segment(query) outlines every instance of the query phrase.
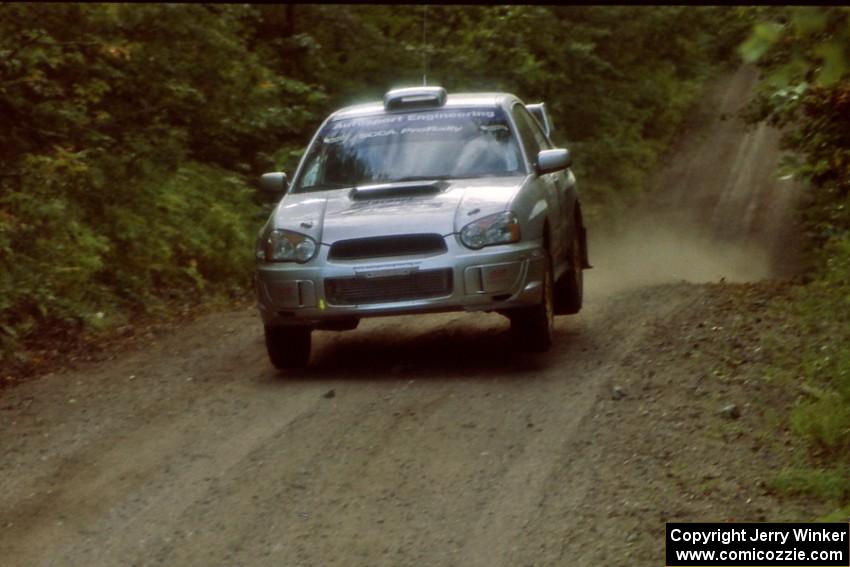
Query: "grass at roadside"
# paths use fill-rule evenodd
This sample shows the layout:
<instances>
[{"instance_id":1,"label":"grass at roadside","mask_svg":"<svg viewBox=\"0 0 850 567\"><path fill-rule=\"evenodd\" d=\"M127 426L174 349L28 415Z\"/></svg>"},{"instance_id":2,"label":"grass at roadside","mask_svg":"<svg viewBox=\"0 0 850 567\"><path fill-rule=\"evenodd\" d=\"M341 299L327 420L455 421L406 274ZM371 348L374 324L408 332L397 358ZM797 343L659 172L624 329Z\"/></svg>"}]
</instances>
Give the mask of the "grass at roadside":
<instances>
[{"instance_id":1,"label":"grass at roadside","mask_svg":"<svg viewBox=\"0 0 850 567\"><path fill-rule=\"evenodd\" d=\"M686 490L703 495L716 504L720 494L712 488L719 478L734 482L764 510L747 516L748 521L847 521L850 513L850 359L850 247L846 242L833 244L827 269L809 281L768 281L744 284L707 284L694 291L695 301L674 318L660 323L652 362L665 369L672 384L663 396L670 426L679 421L698 430L695 441L707 455L710 447L719 445L732 456L721 458L718 452L713 458L724 463L714 477L694 481L695 473L688 461L670 462L670 475ZM765 506L767 495L777 498L778 506ZM690 415L701 422L695 424L686 418Z\"/></svg>"},{"instance_id":2,"label":"grass at roadside","mask_svg":"<svg viewBox=\"0 0 850 567\"><path fill-rule=\"evenodd\" d=\"M827 245L822 270L807 284L794 287L788 296L772 301L771 312L783 322L778 329L765 329L762 334L763 347L773 353L770 368L770 378L795 396L787 415L787 420L791 429L806 445L808 451L777 474L774 485L787 493L808 495L829 503L837 509L829 518L841 517L846 520L850 506L850 390L850 237L836 238Z\"/></svg>"}]
</instances>

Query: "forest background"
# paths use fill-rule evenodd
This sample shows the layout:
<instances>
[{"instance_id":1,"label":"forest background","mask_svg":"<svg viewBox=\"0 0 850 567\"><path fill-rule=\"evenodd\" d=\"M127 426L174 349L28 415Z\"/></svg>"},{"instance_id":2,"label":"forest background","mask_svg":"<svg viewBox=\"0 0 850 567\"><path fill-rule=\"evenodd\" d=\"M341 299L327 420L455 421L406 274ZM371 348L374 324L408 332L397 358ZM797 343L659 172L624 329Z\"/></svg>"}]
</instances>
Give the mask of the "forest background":
<instances>
[{"instance_id":1,"label":"forest background","mask_svg":"<svg viewBox=\"0 0 850 567\"><path fill-rule=\"evenodd\" d=\"M83 4L4 3L0 5L0 327L0 380L40 371L46 346L55 354L148 316L167 318L186 306L233 301L250 293L254 238L272 203L256 191L257 176L272 169L292 172L311 134L329 112L342 105L379 98L389 88L420 84L423 77L450 90L511 91L527 102L545 101L555 119L555 143L572 149L589 225L611 224L649 190L650 175L681 130L689 111L713 77L746 61L763 67L763 79L745 119L781 126L789 156L778 175L793 175L801 182L800 237L808 260L790 298L776 301L794 331L774 340L778 376L807 384L811 395L791 408L789 420L811 446L812 467L787 477L787 487L845 501L850 493L850 169L850 9L844 7L510 6Z\"/></svg>"}]
</instances>

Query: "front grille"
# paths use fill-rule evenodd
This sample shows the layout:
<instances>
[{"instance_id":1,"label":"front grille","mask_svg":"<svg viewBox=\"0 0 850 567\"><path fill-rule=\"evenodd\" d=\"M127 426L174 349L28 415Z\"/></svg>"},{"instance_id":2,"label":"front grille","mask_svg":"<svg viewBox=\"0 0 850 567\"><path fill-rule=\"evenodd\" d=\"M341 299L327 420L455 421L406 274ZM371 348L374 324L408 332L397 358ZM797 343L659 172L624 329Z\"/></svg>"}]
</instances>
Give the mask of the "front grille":
<instances>
[{"instance_id":1,"label":"front grille","mask_svg":"<svg viewBox=\"0 0 850 567\"><path fill-rule=\"evenodd\" d=\"M434 254L443 253L447 251L445 240L440 234L408 234L354 239L339 241L331 246L329 253L329 260L349 260L399 256Z\"/></svg>"},{"instance_id":2,"label":"front grille","mask_svg":"<svg viewBox=\"0 0 850 567\"><path fill-rule=\"evenodd\" d=\"M359 305L432 298L450 295L452 291L452 269L447 269L412 272L411 274L368 278L363 276L340 278L330 278L325 280L325 292L328 303L336 305Z\"/></svg>"}]
</instances>

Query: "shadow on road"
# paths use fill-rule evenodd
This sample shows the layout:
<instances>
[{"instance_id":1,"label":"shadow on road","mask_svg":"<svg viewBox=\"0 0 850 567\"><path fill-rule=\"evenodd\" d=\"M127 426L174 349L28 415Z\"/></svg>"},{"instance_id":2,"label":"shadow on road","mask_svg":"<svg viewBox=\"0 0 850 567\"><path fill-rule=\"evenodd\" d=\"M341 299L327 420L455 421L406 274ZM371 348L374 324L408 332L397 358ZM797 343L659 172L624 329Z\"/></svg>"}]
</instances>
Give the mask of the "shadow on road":
<instances>
[{"instance_id":1,"label":"shadow on road","mask_svg":"<svg viewBox=\"0 0 850 567\"><path fill-rule=\"evenodd\" d=\"M504 324L481 325L472 320L466 323L434 327L433 323L420 329L388 324L346 333L318 332L314 333L314 348L309 367L296 371L276 372L270 369L268 378L281 381L317 380L325 378L374 381L396 381L407 378L442 380L513 378L528 380L541 373L550 371L559 358L572 352L588 348L587 341L578 331L559 322L556 331L556 343L548 353L527 353L518 351L512 343L510 332Z\"/></svg>"}]
</instances>

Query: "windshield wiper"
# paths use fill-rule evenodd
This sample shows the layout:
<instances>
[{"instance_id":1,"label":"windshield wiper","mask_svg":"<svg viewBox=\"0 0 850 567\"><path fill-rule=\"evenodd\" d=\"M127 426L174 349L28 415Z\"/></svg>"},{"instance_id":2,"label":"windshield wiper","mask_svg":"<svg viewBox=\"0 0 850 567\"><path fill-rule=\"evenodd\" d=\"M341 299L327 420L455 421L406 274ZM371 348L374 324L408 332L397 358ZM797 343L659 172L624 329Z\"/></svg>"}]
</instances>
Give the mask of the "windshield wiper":
<instances>
[{"instance_id":1,"label":"windshield wiper","mask_svg":"<svg viewBox=\"0 0 850 567\"><path fill-rule=\"evenodd\" d=\"M482 177L491 177L500 176L500 173L487 173L483 174L457 175L450 175L446 174L442 175L422 176L409 176L384 182L385 183L389 183L413 181L438 181L460 179L472 179Z\"/></svg>"},{"instance_id":2,"label":"windshield wiper","mask_svg":"<svg viewBox=\"0 0 850 567\"><path fill-rule=\"evenodd\" d=\"M337 189L345 188L355 186L352 184L340 183L328 182L318 184L306 186L302 186L298 188L299 192L315 191Z\"/></svg>"},{"instance_id":3,"label":"windshield wiper","mask_svg":"<svg viewBox=\"0 0 850 567\"><path fill-rule=\"evenodd\" d=\"M380 182L383 183L392 183L414 181L435 181L444 180L449 178L452 176L442 175L435 175L433 176L408 176L391 180L385 181Z\"/></svg>"}]
</instances>

